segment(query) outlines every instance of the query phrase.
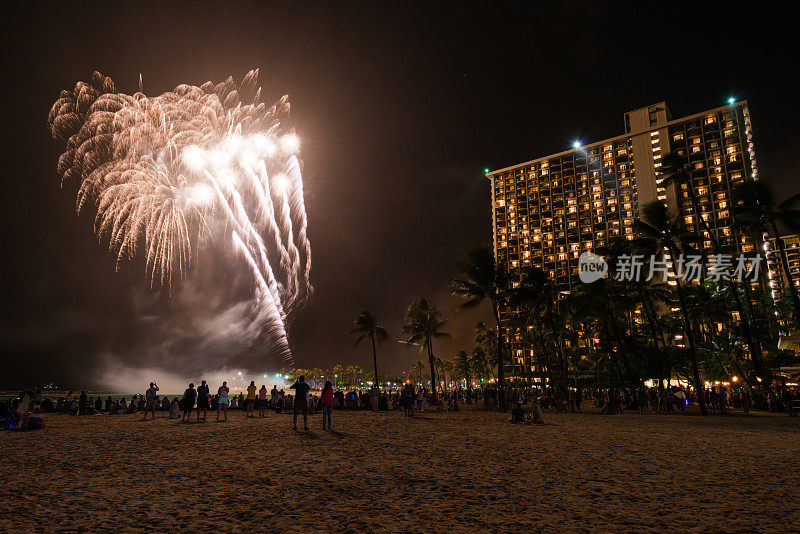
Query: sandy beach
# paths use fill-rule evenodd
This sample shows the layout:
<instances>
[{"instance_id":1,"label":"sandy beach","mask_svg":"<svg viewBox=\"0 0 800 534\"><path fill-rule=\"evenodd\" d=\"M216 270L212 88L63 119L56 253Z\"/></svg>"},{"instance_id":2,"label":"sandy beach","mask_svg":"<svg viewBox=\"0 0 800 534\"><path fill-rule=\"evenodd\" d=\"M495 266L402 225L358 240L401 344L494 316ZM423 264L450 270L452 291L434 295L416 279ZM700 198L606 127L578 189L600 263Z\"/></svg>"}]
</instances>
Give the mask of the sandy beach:
<instances>
[{"instance_id":1,"label":"sandy beach","mask_svg":"<svg viewBox=\"0 0 800 534\"><path fill-rule=\"evenodd\" d=\"M291 432L291 416L270 414L264 419L245 419L243 412L232 412L228 421L184 424L160 416L156 421L140 422L140 416L48 416L44 431L0 433L2 487L0 531L94 531L345 532L664 531L783 531L800 529L800 419L774 415L710 417L624 414L620 416L546 414L546 426L512 426L503 414L467 410L456 414L427 412L408 420L399 413L339 412L334 415L334 433L322 432L320 415L313 416L310 432Z\"/></svg>"}]
</instances>

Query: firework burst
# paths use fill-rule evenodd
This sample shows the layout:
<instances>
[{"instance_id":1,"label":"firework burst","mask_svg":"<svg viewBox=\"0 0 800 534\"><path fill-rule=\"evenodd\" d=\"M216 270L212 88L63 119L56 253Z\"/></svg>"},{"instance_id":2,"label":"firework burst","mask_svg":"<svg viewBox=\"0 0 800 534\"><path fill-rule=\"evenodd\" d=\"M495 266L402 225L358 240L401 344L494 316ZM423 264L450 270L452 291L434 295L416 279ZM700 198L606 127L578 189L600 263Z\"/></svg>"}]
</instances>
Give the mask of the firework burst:
<instances>
[{"instance_id":1,"label":"firework burst","mask_svg":"<svg viewBox=\"0 0 800 534\"><path fill-rule=\"evenodd\" d=\"M96 210L94 232L120 262L141 253L146 258L146 273L151 285L172 286L178 279L186 276L196 252L213 246L241 258L253 274L256 309L274 349L285 359L291 358L285 329L288 314L310 296L311 251L308 237L299 154L299 141L294 131L284 125L290 111L287 95L270 108L261 103L256 71L249 72L239 86L230 78L220 83L207 82L201 86L181 85L159 96L149 97L140 92L130 95L118 92L112 80L95 71L90 82L78 82L72 90L63 90L49 112L48 125L53 136L67 145L57 164L62 186L70 181L79 184L76 203L77 211ZM222 240L211 228L224 227Z\"/></svg>"}]
</instances>

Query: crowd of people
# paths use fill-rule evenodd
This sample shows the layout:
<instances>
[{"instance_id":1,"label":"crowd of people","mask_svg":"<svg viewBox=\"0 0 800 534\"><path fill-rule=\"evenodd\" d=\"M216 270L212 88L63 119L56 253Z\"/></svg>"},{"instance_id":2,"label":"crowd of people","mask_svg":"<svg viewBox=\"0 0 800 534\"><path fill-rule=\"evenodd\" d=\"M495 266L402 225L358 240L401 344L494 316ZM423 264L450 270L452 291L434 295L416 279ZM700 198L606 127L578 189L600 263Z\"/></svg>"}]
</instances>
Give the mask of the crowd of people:
<instances>
[{"instance_id":1,"label":"crowd of people","mask_svg":"<svg viewBox=\"0 0 800 534\"><path fill-rule=\"evenodd\" d=\"M486 411L510 412L513 423L544 423L543 410L565 413L581 413L587 402L604 414L622 413L627 410L642 413L683 413L689 405L698 403L697 391L676 386L665 388L640 388L524 387L489 387L459 388L434 393L427 388L407 383L403 387L377 390L334 388L329 380L318 394L314 391L301 375L288 392L274 384L270 390L264 384L259 388L253 380L244 392L232 393L226 381L221 383L214 394L204 379L197 387L191 382L182 396L160 396L157 382L151 382L144 395L133 394L128 401L125 397L90 395L85 391L76 394L72 391L54 401L39 391L23 391L9 403L0 403L1 428L36 429L44 427L44 412L60 413L76 416L100 414L142 414L143 420L154 419L157 412L166 413L169 418L189 422L194 411L196 422L206 421L209 411L216 412L216 421L226 421L229 410L242 410L248 418L266 417L268 410L277 413L293 413L293 429L297 429L298 416L303 416L303 429L308 430L308 414L323 413L323 429L330 430L334 409L399 410L408 418L429 408L438 411L458 412L463 405L474 405ZM716 384L702 392L707 407L712 413L722 415L733 409L748 413L754 408L793 415L797 413L800 395L796 387L769 388L756 398L746 386L730 388Z\"/></svg>"},{"instance_id":2,"label":"crowd of people","mask_svg":"<svg viewBox=\"0 0 800 534\"><path fill-rule=\"evenodd\" d=\"M588 401L603 414L622 413L627 410L642 413L684 413L687 406L698 404L698 394L694 389L675 386L662 388L641 386L637 388L588 388L559 386L561 387L495 388L491 387L481 390L472 390L470 396L477 402L483 402L484 410L505 411L519 403L536 403L542 407L564 413L580 413ZM723 415L732 409L739 410L746 414L755 409L772 412L784 412L791 416L797 415L800 390L790 387L772 387L755 396L747 386L730 387L714 385L700 392L708 409L712 414Z\"/></svg>"}]
</instances>

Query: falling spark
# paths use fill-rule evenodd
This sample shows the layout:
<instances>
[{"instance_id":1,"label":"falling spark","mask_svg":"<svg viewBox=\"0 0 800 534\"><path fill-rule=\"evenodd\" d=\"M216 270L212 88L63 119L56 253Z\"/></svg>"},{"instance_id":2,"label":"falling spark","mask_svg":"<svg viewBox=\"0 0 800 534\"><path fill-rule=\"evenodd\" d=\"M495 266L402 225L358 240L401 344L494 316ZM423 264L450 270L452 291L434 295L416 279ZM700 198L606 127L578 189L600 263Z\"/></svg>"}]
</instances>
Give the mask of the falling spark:
<instances>
[{"instance_id":1,"label":"falling spark","mask_svg":"<svg viewBox=\"0 0 800 534\"><path fill-rule=\"evenodd\" d=\"M289 362L291 358L286 331L287 316L311 296L310 272L311 259L299 158L300 138L283 124L290 112L287 95L270 108L261 103L256 71L249 72L238 87L230 77L222 83L207 82L201 86L181 85L159 96L149 97L140 92L130 95L118 92L112 80L95 71L90 82L78 82L72 90L63 90L49 112L48 125L53 136L67 145L57 164L63 183L78 182L76 210L96 209L94 231L117 257L117 266L141 250L146 260L146 273L150 283L169 287L188 274L194 251L213 244L241 258L253 273L254 298L263 327L278 354ZM225 235L222 244L211 239L214 221L224 221Z\"/></svg>"}]
</instances>

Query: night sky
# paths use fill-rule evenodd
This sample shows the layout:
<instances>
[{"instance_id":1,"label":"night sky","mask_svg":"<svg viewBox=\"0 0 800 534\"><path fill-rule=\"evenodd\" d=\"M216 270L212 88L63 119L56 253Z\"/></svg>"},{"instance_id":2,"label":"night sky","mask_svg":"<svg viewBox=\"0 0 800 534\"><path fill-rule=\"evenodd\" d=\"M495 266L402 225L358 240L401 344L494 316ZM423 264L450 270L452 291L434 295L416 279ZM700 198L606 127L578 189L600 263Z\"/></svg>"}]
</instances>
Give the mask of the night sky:
<instances>
[{"instance_id":1,"label":"night sky","mask_svg":"<svg viewBox=\"0 0 800 534\"><path fill-rule=\"evenodd\" d=\"M698 4L670 4L667 13L640 3L613 10L608 3L573 4L574 10L524 8L520 5L492 3L473 9L458 3L250 3L64 4L33 7L8 21L3 97L6 128L3 204L3 318L0 334L0 385L93 384L119 360L131 368L157 368L187 376L226 365L266 371L258 346L242 354L218 345L167 344L163 338L191 323L192 306L148 286L141 262L131 261L115 272L114 259L92 234L92 215L75 216L73 188L60 189L55 165L63 146L50 138L46 125L48 110L59 93L98 70L112 78L122 92L136 92L141 72L145 94L156 95L182 84L238 79L257 66L267 103L289 93L294 124L302 140L306 202L313 255L314 299L294 317L290 338L297 367L328 366L337 363L372 366L368 346L354 348L347 331L361 308L373 309L393 339L379 350L381 370L397 373L422 355L399 344L404 308L418 296L428 296L447 316L453 338L436 349L443 357L470 346L474 322L489 312L454 313L457 302L447 295L446 280L455 273L453 263L468 248L491 240L489 189L482 169L498 168L563 150L578 136L590 142L623 133L623 112L666 99L675 118L722 105L730 95L749 100L760 173L783 197L798 191L800 133L794 111L797 45L788 18L729 3L713 11Z\"/></svg>"}]
</instances>

